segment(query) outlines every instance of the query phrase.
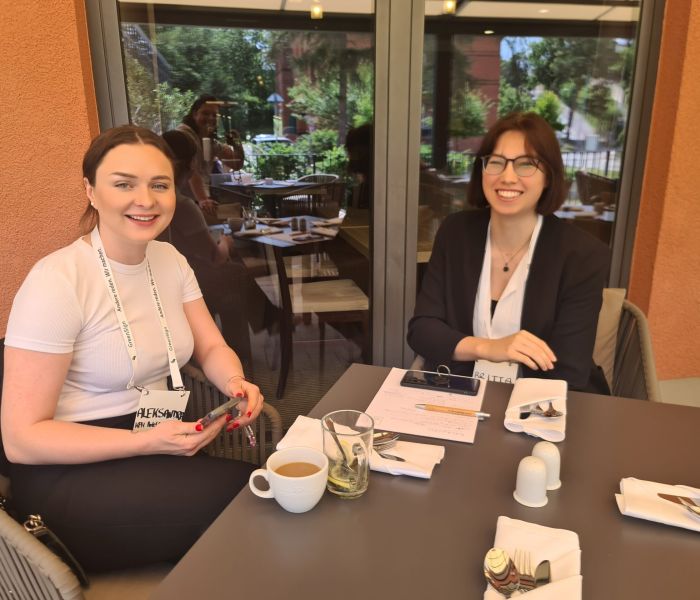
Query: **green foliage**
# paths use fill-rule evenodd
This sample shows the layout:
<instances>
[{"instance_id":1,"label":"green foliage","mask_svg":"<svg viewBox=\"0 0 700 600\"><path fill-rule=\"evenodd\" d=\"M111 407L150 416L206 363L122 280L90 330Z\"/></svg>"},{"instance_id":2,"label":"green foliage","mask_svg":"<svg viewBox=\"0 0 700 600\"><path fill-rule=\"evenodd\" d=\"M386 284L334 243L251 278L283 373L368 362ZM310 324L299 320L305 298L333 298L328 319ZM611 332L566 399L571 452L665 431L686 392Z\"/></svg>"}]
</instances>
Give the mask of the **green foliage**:
<instances>
[{"instance_id":1,"label":"green foliage","mask_svg":"<svg viewBox=\"0 0 700 600\"><path fill-rule=\"evenodd\" d=\"M155 84L153 78L135 58L127 55L125 61L127 76L127 92L131 118L131 123L145 127L159 133L175 128L181 121L182 116L188 110L195 98L195 94L191 91L183 92L176 88L172 88L166 83Z\"/></svg>"},{"instance_id":2,"label":"green foliage","mask_svg":"<svg viewBox=\"0 0 700 600\"><path fill-rule=\"evenodd\" d=\"M269 144L262 148L250 165L257 179L270 178L281 180L290 179L295 179L311 171L310 156L304 153L300 153L294 145L286 144Z\"/></svg>"},{"instance_id":3,"label":"green foliage","mask_svg":"<svg viewBox=\"0 0 700 600\"><path fill-rule=\"evenodd\" d=\"M420 144L420 160L422 164L427 165L432 165L432 146L427 144Z\"/></svg>"},{"instance_id":4,"label":"green foliage","mask_svg":"<svg viewBox=\"0 0 700 600\"><path fill-rule=\"evenodd\" d=\"M447 153L447 173L450 175L462 175L471 171L475 157L470 154L461 152L451 151Z\"/></svg>"},{"instance_id":5,"label":"green foliage","mask_svg":"<svg viewBox=\"0 0 700 600\"><path fill-rule=\"evenodd\" d=\"M347 180L351 178L346 176L347 170L347 155L343 147L337 146L325 151L322 153L320 162L315 163L317 172L326 173L337 174L342 178Z\"/></svg>"},{"instance_id":6,"label":"green foliage","mask_svg":"<svg viewBox=\"0 0 700 600\"><path fill-rule=\"evenodd\" d=\"M532 110L534 105L530 92L523 88L516 88L512 86L503 79L501 79L499 89L499 95L498 116L502 117L513 112L526 112Z\"/></svg>"},{"instance_id":7,"label":"green foliage","mask_svg":"<svg viewBox=\"0 0 700 600\"><path fill-rule=\"evenodd\" d=\"M336 147L338 135L336 130L328 129L318 129L310 133L299 137L295 145L299 152L303 152L313 154L320 154L326 150L330 150Z\"/></svg>"},{"instance_id":8,"label":"green foliage","mask_svg":"<svg viewBox=\"0 0 700 600\"><path fill-rule=\"evenodd\" d=\"M550 91L544 91L537 99L534 104L533 111L538 114L549 123L549 124L555 131L559 131L563 130L564 126L559 120L561 115L561 104L556 94Z\"/></svg>"},{"instance_id":9,"label":"green foliage","mask_svg":"<svg viewBox=\"0 0 700 600\"><path fill-rule=\"evenodd\" d=\"M154 109L162 99L158 96L166 90L167 111L180 113L172 117L170 113L162 117L164 122L180 123L195 97L203 93L213 94L220 98L234 101L236 105L221 111L223 115L231 117L231 126L244 134L270 130L272 110L266 99L274 88L274 63L268 60L268 32L259 30L158 25L152 42L170 69L170 79L166 87L156 86L152 72L146 69L132 56L126 53L127 73L127 86L135 90L129 92L130 108L132 121L147 119L154 123ZM176 90L187 90L186 102L178 100ZM175 95L173 102L168 96ZM135 62L141 69L134 67Z\"/></svg>"},{"instance_id":10,"label":"green foliage","mask_svg":"<svg viewBox=\"0 0 700 600\"><path fill-rule=\"evenodd\" d=\"M599 135L608 137L608 142L614 144L618 136L622 134L623 127L622 120L623 115L615 102L612 98L609 87L601 82L596 82L585 87L580 94L580 103L583 107L588 119L594 126Z\"/></svg>"},{"instance_id":11,"label":"green foliage","mask_svg":"<svg viewBox=\"0 0 700 600\"><path fill-rule=\"evenodd\" d=\"M486 131L484 126L488 110L492 103L479 92L473 92L466 85L462 91L454 95L452 101L450 127L450 135L457 137L465 137L482 135Z\"/></svg>"}]
</instances>

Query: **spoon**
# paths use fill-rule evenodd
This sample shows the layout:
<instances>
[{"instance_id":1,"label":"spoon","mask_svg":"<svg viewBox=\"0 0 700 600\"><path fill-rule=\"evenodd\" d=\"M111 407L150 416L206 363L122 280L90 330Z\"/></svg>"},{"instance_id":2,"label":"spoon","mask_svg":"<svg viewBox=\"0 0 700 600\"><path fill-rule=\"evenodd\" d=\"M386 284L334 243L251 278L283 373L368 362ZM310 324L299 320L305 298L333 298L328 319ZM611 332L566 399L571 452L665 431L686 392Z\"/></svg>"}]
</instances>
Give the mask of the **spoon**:
<instances>
[{"instance_id":1,"label":"spoon","mask_svg":"<svg viewBox=\"0 0 700 600\"><path fill-rule=\"evenodd\" d=\"M549 401L549 405L547 409L542 409L539 403L532 405L521 406L520 419L525 419L532 415L534 415L549 418L554 418L562 416L563 412L559 411L553 407L552 401Z\"/></svg>"},{"instance_id":2,"label":"spoon","mask_svg":"<svg viewBox=\"0 0 700 600\"><path fill-rule=\"evenodd\" d=\"M375 450L379 456L385 459L392 460L400 462L406 462L406 460L402 457L387 453L382 451L375 448Z\"/></svg>"},{"instance_id":3,"label":"spoon","mask_svg":"<svg viewBox=\"0 0 700 600\"><path fill-rule=\"evenodd\" d=\"M696 517L700 517L700 507L695 504L689 502L682 497L678 497L680 502L686 509L692 515Z\"/></svg>"},{"instance_id":4,"label":"spoon","mask_svg":"<svg viewBox=\"0 0 700 600\"><path fill-rule=\"evenodd\" d=\"M520 578L513 562L504 550L497 548L492 548L486 554L483 567L485 577L492 587L498 592L508 598L520 588Z\"/></svg>"},{"instance_id":5,"label":"spoon","mask_svg":"<svg viewBox=\"0 0 700 600\"><path fill-rule=\"evenodd\" d=\"M387 432L375 432L373 436L373 446L376 448L380 448L382 447L387 448L396 443L399 437L399 433Z\"/></svg>"},{"instance_id":6,"label":"spoon","mask_svg":"<svg viewBox=\"0 0 700 600\"><path fill-rule=\"evenodd\" d=\"M330 419L326 419L324 422L331 435L337 446L340 452L342 459L343 466L349 471L354 472L355 470L349 464L343 447L340 441L337 436L333 423Z\"/></svg>"}]
</instances>

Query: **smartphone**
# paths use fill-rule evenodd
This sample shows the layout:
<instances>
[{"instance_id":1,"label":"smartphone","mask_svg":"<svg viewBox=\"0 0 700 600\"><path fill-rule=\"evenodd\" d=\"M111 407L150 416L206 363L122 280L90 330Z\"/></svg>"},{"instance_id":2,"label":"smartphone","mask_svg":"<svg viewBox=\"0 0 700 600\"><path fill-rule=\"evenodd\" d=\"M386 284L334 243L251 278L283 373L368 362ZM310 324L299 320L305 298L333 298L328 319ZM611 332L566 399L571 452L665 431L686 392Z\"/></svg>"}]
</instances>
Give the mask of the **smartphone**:
<instances>
[{"instance_id":1,"label":"smartphone","mask_svg":"<svg viewBox=\"0 0 700 600\"><path fill-rule=\"evenodd\" d=\"M205 415L200 421L201 425L205 427L210 423L228 412L233 409L238 405L241 400L240 398L234 398L236 399L231 399L225 403L217 407Z\"/></svg>"},{"instance_id":2,"label":"smartphone","mask_svg":"<svg viewBox=\"0 0 700 600\"><path fill-rule=\"evenodd\" d=\"M435 372L410 370L405 373L400 383L403 386L412 387L429 390L456 393L475 396L478 392L481 380L469 377Z\"/></svg>"}]
</instances>

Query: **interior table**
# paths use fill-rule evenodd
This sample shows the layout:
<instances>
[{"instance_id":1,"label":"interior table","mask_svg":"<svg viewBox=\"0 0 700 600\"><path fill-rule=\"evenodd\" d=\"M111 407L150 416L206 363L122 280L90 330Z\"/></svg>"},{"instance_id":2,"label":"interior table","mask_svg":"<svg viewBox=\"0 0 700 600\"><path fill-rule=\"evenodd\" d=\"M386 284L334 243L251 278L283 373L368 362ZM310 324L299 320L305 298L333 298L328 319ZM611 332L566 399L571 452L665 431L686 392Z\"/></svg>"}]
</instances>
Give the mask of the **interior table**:
<instances>
[{"instance_id":1,"label":"interior table","mask_svg":"<svg viewBox=\"0 0 700 600\"><path fill-rule=\"evenodd\" d=\"M303 514L286 513L274 500L262 500L244 488L160 585L152 598L163 599L228 597L301 599L305 600L375 598L473 600L481 598L486 587L482 571L483 556L493 544L497 519L500 515L578 532L582 553L583 599L648 600L692 597L700 548L700 533L620 515L614 499L621 478L630 476L659 482L700 487L697 445L700 417L699 408L569 392L566 441L560 443L562 488L548 493L549 503L543 508L527 508L517 503L512 496L518 463L539 440L504 430L503 417L511 386L489 382L482 407L493 416L479 424L474 445L402 436L410 440L445 444L447 453L430 480L371 473L368 492L357 500L341 500L327 492L315 509ZM352 365L309 414L315 418L339 408L366 409L389 370L380 366Z\"/></svg>"}]
</instances>

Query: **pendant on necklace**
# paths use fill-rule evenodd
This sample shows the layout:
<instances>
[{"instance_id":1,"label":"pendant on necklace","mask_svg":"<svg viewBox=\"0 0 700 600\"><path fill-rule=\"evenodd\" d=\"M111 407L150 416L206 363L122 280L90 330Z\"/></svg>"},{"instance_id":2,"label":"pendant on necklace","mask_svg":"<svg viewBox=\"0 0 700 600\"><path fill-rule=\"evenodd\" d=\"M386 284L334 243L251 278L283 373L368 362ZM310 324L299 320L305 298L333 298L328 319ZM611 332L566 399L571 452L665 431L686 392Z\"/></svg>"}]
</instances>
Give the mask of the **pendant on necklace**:
<instances>
[{"instance_id":1,"label":"pendant on necklace","mask_svg":"<svg viewBox=\"0 0 700 600\"><path fill-rule=\"evenodd\" d=\"M504 264L503 268L503 272L508 272L509 270L509 266L506 264Z\"/></svg>"}]
</instances>

